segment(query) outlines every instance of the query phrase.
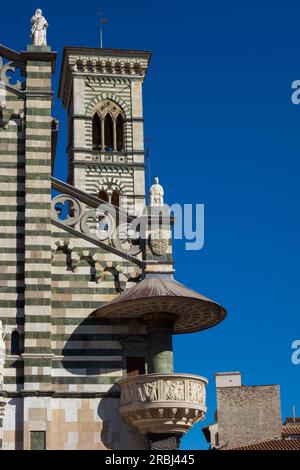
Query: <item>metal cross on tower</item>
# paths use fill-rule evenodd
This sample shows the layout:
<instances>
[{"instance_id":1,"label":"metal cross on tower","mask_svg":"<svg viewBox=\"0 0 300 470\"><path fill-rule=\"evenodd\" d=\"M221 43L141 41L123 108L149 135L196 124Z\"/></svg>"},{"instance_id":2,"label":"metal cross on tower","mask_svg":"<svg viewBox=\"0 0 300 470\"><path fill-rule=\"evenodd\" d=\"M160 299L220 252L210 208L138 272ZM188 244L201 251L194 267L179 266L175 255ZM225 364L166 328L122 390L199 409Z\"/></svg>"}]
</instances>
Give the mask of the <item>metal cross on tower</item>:
<instances>
[{"instance_id":1,"label":"metal cross on tower","mask_svg":"<svg viewBox=\"0 0 300 470\"><path fill-rule=\"evenodd\" d=\"M103 48L103 26L108 23L108 21L107 19L103 17L103 12L101 8L98 14L100 22L100 48Z\"/></svg>"}]
</instances>

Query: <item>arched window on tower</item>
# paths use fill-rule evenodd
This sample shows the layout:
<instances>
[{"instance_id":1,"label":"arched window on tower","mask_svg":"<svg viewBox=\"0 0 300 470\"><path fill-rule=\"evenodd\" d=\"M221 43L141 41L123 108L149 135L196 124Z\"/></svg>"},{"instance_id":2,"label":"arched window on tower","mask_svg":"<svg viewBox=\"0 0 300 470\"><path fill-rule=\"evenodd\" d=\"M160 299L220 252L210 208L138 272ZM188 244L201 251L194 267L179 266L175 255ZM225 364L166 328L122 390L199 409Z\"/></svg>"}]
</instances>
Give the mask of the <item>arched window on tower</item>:
<instances>
[{"instance_id":1,"label":"arched window on tower","mask_svg":"<svg viewBox=\"0 0 300 470\"><path fill-rule=\"evenodd\" d=\"M14 330L11 335L11 355L20 355L20 336L18 331Z\"/></svg>"},{"instance_id":2,"label":"arched window on tower","mask_svg":"<svg viewBox=\"0 0 300 470\"><path fill-rule=\"evenodd\" d=\"M124 120L122 115L120 114L119 114L116 121L116 135L117 147L117 151L123 151L124 149Z\"/></svg>"},{"instance_id":3,"label":"arched window on tower","mask_svg":"<svg viewBox=\"0 0 300 470\"><path fill-rule=\"evenodd\" d=\"M93 150L101 150L102 148L101 129L101 121L100 116L96 113L93 117L92 125L93 145Z\"/></svg>"},{"instance_id":4,"label":"arched window on tower","mask_svg":"<svg viewBox=\"0 0 300 470\"><path fill-rule=\"evenodd\" d=\"M117 227L119 224L119 217L120 199L120 193L118 190L114 190L112 194L111 203L111 204L117 208L116 211L116 221Z\"/></svg>"},{"instance_id":5,"label":"arched window on tower","mask_svg":"<svg viewBox=\"0 0 300 470\"><path fill-rule=\"evenodd\" d=\"M120 206L120 192L118 190L114 190L112 194L111 202L112 204L113 205L119 208Z\"/></svg>"},{"instance_id":6,"label":"arched window on tower","mask_svg":"<svg viewBox=\"0 0 300 470\"><path fill-rule=\"evenodd\" d=\"M114 132L113 127L113 122L112 118L110 114L107 114L105 118L104 124L105 144L105 150L108 151L113 151L114 147L113 136Z\"/></svg>"},{"instance_id":7,"label":"arched window on tower","mask_svg":"<svg viewBox=\"0 0 300 470\"><path fill-rule=\"evenodd\" d=\"M104 190L100 190L99 193L98 197L100 198L98 199L102 199L100 200L106 203L110 202L109 201L107 192Z\"/></svg>"}]
</instances>

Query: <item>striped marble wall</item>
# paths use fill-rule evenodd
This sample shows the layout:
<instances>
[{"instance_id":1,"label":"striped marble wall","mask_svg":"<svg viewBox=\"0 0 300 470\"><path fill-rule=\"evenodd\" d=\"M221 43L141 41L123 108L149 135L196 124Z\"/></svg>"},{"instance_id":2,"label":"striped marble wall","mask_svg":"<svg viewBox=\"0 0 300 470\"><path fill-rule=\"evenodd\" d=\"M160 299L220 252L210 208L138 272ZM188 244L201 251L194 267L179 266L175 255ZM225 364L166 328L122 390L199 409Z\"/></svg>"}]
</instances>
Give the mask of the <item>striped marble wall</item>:
<instances>
[{"instance_id":1,"label":"striped marble wall","mask_svg":"<svg viewBox=\"0 0 300 470\"><path fill-rule=\"evenodd\" d=\"M49 390L51 386L51 253L51 156L51 120L52 96L51 92L52 56L48 60L35 60L28 56L26 71L26 136L25 149L26 153L25 180L25 285L24 334L24 390Z\"/></svg>"},{"instance_id":2,"label":"striped marble wall","mask_svg":"<svg viewBox=\"0 0 300 470\"><path fill-rule=\"evenodd\" d=\"M5 388L16 390L22 386L23 380L23 360L19 357L11 357L10 340L12 331L18 331L20 335L20 341L23 342L24 324L24 264L25 258L24 241L25 203L25 150L24 95L11 87L6 87L6 112L10 119L6 126L0 126L0 287L0 316L5 328L5 338L8 355L6 367L8 368L4 378Z\"/></svg>"},{"instance_id":3,"label":"striped marble wall","mask_svg":"<svg viewBox=\"0 0 300 470\"><path fill-rule=\"evenodd\" d=\"M52 244L54 248L52 262L52 351L54 355L52 366L52 384L54 390L84 392L108 392L116 381L126 374L126 358L124 354L124 343L129 340L135 350L143 356L147 354L144 328L125 319L116 321L108 319L92 318L91 313L102 305L111 300L126 287L130 287L137 279L140 274L140 269L136 266L131 265L128 261L94 246L86 241L72 236L60 229L52 226ZM95 261L100 272L99 278L95 278Z\"/></svg>"},{"instance_id":4,"label":"striped marble wall","mask_svg":"<svg viewBox=\"0 0 300 470\"><path fill-rule=\"evenodd\" d=\"M104 250L51 224L51 113L53 95L51 81L55 59L55 53L30 50L20 55L26 66L26 89L23 93L11 91L7 92L7 110L11 119L6 127L0 126L0 316L4 323L7 354L4 377L4 388L7 402L3 422L3 449L30 449L30 432L46 432L46 446L53 449L88 448L145 448L146 442L122 422L118 413L118 392L114 383L126 374L126 357L133 355L147 358L147 340L145 328L135 321L94 318L92 312L138 281L141 270L126 259ZM83 189L93 194L101 185L101 178L112 179L129 197L129 205L133 206L133 196L137 188L133 168L121 166L117 174L109 165L100 171L98 165L82 166ZM20 351L11 355L11 333L18 330ZM144 172L141 165L140 194L143 203ZM130 102L130 89L121 92L123 101ZM133 133L128 132L128 146L131 145ZM85 144L90 145L90 136L87 131ZM84 106L92 98L87 94Z\"/></svg>"}]
</instances>

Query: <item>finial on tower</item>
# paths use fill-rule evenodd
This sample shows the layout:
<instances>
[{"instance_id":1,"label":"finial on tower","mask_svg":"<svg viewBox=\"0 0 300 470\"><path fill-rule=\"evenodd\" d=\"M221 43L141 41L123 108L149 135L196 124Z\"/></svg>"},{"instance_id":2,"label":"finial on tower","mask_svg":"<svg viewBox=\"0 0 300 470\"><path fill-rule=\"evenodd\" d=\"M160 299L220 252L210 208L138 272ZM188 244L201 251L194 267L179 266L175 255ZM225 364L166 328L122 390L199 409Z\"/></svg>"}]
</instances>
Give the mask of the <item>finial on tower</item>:
<instances>
[{"instance_id":1,"label":"finial on tower","mask_svg":"<svg viewBox=\"0 0 300 470\"><path fill-rule=\"evenodd\" d=\"M150 189L150 206L157 206L161 207L164 206L164 191L163 187L159 184L159 178L155 176L154 183Z\"/></svg>"},{"instance_id":2,"label":"finial on tower","mask_svg":"<svg viewBox=\"0 0 300 470\"><path fill-rule=\"evenodd\" d=\"M41 9L37 9L34 15L31 20L31 33L32 45L35 46L47 47L47 32L48 24L47 20L43 17Z\"/></svg>"}]
</instances>

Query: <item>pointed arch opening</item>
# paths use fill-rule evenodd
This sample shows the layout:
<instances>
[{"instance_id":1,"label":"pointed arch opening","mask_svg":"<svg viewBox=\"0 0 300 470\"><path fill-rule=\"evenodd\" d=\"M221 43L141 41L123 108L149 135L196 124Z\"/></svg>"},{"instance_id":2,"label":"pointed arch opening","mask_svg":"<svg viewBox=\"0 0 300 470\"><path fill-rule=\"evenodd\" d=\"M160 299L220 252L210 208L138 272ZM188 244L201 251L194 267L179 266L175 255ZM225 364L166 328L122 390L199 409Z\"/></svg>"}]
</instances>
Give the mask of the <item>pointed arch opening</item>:
<instances>
[{"instance_id":1,"label":"pointed arch opening","mask_svg":"<svg viewBox=\"0 0 300 470\"><path fill-rule=\"evenodd\" d=\"M105 118L104 123L105 144L105 150L110 152L114 150L114 141L113 137L114 135L114 131L113 120L110 114L108 113Z\"/></svg>"},{"instance_id":2,"label":"pointed arch opening","mask_svg":"<svg viewBox=\"0 0 300 470\"><path fill-rule=\"evenodd\" d=\"M107 99L98 103L93 112L92 124L93 130L92 134L93 136L93 149L109 152L123 152L125 149L126 135L125 114L120 105L111 99Z\"/></svg>"},{"instance_id":3,"label":"pointed arch opening","mask_svg":"<svg viewBox=\"0 0 300 470\"><path fill-rule=\"evenodd\" d=\"M93 150L101 150L102 148L101 126L101 120L99 115L97 114L99 113L95 113L93 117L92 126L93 146Z\"/></svg>"},{"instance_id":4,"label":"pointed arch opening","mask_svg":"<svg viewBox=\"0 0 300 470\"><path fill-rule=\"evenodd\" d=\"M123 151L124 149L124 119L120 112L117 118L116 123L116 135L117 147L117 151Z\"/></svg>"},{"instance_id":5,"label":"pointed arch opening","mask_svg":"<svg viewBox=\"0 0 300 470\"><path fill-rule=\"evenodd\" d=\"M112 194L111 202L112 204L113 205L119 208L120 206L120 191L116 190L114 190Z\"/></svg>"},{"instance_id":6,"label":"pointed arch opening","mask_svg":"<svg viewBox=\"0 0 300 470\"><path fill-rule=\"evenodd\" d=\"M111 201L112 205L116 207L116 224L118 227L119 223L119 218L120 200L120 191L116 190L114 190L112 194L112 196Z\"/></svg>"},{"instance_id":7,"label":"pointed arch opening","mask_svg":"<svg viewBox=\"0 0 300 470\"><path fill-rule=\"evenodd\" d=\"M104 190L100 190L98 196L100 200L101 198L101 202L104 201L102 202L108 203L109 201L108 195L106 191Z\"/></svg>"}]
</instances>

